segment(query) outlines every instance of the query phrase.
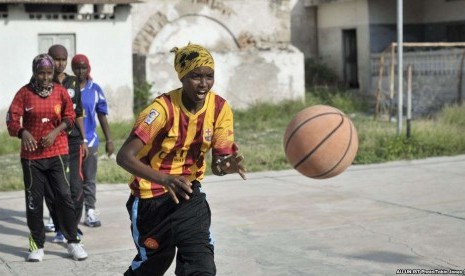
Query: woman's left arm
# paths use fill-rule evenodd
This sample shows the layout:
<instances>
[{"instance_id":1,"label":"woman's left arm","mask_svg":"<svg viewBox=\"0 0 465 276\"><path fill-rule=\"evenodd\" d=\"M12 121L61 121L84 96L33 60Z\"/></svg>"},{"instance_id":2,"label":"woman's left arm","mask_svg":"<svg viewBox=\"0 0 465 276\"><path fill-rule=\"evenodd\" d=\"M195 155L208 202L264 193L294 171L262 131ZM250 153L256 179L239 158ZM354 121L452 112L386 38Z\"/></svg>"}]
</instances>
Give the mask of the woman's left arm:
<instances>
[{"instance_id":1,"label":"woman's left arm","mask_svg":"<svg viewBox=\"0 0 465 276\"><path fill-rule=\"evenodd\" d=\"M114 150L114 145L111 136L111 134L106 114L98 113L97 117L98 117L99 122L106 140L106 144L105 149L108 156L110 156L113 154Z\"/></svg>"}]
</instances>

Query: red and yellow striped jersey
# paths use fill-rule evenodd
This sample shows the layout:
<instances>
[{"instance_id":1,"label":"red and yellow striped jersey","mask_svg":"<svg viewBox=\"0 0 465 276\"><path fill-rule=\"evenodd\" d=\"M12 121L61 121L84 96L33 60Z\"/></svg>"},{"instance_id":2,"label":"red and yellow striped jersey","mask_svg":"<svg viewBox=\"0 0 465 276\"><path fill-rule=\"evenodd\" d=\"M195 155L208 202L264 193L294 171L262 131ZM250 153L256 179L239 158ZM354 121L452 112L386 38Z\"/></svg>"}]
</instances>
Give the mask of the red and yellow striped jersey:
<instances>
[{"instance_id":1,"label":"red and yellow striped jersey","mask_svg":"<svg viewBox=\"0 0 465 276\"><path fill-rule=\"evenodd\" d=\"M212 149L212 156L234 154L238 150L234 142L233 121L233 114L229 105L223 98L211 91L207 94L204 105L195 115L190 112L182 105L181 95L182 89L180 88L159 96L146 108L141 112L133 127L132 133L142 140L145 145L137 156L140 161L158 171L172 175L182 175L191 181L203 179L206 167L205 157L209 150ZM129 185L134 196L142 198L156 197L166 193L166 189L161 185L133 175Z\"/></svg>"}]
</instances>

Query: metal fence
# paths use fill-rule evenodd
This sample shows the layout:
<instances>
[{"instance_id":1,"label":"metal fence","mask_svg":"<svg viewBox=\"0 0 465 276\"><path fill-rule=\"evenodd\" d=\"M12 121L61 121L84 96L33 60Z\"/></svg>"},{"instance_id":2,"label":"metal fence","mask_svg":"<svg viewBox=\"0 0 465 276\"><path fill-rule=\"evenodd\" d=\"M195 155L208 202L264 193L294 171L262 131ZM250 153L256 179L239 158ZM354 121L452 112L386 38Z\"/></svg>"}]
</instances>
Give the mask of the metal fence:
<instances>
[{"instance_id":1,"label":"metal fence","mask_svg":"<svg viewBox=\"0 0 465 276\"><path fill-rule=\"evenodd\" d=\"M422 116L433 114L447 104L457 103L462 101L462 95L464 88L463 71L465 55L465 48L457 48L431 47L415 48L405 48L403 58L405 75L407 66L411 65L413 69L412 80L412 87L413 115ZM395 98L397 93L397 72L396 57L392 55L393 51L386 51L380 54L371 54L371 79L377 100L377 112L383 113L390 112L398 107L390 106L394 104L393 97ZM407 79L404 77L404 92L406 88Z\"/></svg>"}]
</instances>

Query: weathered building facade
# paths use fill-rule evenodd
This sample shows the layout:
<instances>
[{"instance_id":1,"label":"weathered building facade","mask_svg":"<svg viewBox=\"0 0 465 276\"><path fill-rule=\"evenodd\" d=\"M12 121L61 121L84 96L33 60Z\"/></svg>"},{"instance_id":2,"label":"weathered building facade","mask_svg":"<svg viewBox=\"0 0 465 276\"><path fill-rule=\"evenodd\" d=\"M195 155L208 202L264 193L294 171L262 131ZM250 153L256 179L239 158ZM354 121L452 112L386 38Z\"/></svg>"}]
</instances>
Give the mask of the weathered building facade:
<instances>
[{"instance_id":1,"label":"weathered building facade","mask_svg":"<svg viewBox=\"0 0 465 276\"><path fill-rule=\"evenodd\" d=\"M181 85L172 66L174 55L168 51L173 47L181 47L190 42L204 45L210 49L216 61L215 84L213 89L226 98L234 108L245 108L260 102L277 102L289 99L303 99L305 95L304 72L304 58L302 52L291 45L291 11L296 1L282 0L179 0L167 1L163 0L143 1L119 0L110 1L96 0L71 1L67 0L0 0L0 39L2 43L0 56L5 63L0 69L2 74L2 88L5 92L0 95L0 117L4 115L15 93L31 76L30 65L32 58L55 43L65 44L70 53L70 58L76 53L86 54L91 61L93 78L104 88L110 105L110 120L115 121L133 119L133 79L137 83L149 82L152 86L152 97Z\"/></svg>"},{"instance_id":2,"label":"weathered building facade","mask_svg":"<svg viewBox=\"0 0 465 276\"><path fill-rule=\"evenodd\" d=\"M154 96L180 86L173 65L174 54L170 53L170 48L186 46L189 42L203 45L210 49L216 61L214 90L227 99L234 108L246 108L256 103L303 99L305 95L304 70L304 61L303 54L290 44L290 12L294 1L262 0L247 1L243 0L196 0L184 1L180 0L170 1L154 0L133 7L133 29L133 42L135 77L138 81L148 81L152 86L152 92Z\"/></svg>"},{"instance_id":3,"label":"weathered building facade","mask_svg":"<svg viewBox=\"0 0 465 276\"><path fill-rule=\"evenodd\" d=\"M294 7L292 14L292 43L304 53L306 58L314 58L332 69L347 86L358 89L367 97L375 96L380 89L382 93L390 94L390 71L391 57L386 54L381 84L379 80L381 54L386 51L390 54L389 46L393 42L397 42L397 0L299 0ZM463 79L460 60L463 52L463 47L454 50L447 47L414 48L405 48L404 66L413 65L414 100L418 113L425 114L437 102L439 106L456 101L463 89ZM403 0L403 32L404 42L465 42L465 1L459 0Z\"/></svg>"},{"instance_id":4,"label":"weathered building facade","mask_svg":"<svg viewBox=\"0 0 465 276\"><path fill-rule=\"evenodd\" d=\"M7 110L15 94L21 86L28 82L32 74L32 59L40 53L45 53L52 44L59 43L67 47L69 54L69 62L75 53L82 53L89 57L92 68L91 74L94 79L103 89L108 99L110 111L109 121L133 119L132 105L133 95L132 59L132 17L130 4L136 2L129 0L115 0L111 1L95 0L68 1L52 0L31 0L27 1L3 0L0 4L0 58L2 62L0 69L2 94L0 92L0 116L4 119ZM67 72L72 74L70 61L68 67Z\"/></svg>"}]
</instances>

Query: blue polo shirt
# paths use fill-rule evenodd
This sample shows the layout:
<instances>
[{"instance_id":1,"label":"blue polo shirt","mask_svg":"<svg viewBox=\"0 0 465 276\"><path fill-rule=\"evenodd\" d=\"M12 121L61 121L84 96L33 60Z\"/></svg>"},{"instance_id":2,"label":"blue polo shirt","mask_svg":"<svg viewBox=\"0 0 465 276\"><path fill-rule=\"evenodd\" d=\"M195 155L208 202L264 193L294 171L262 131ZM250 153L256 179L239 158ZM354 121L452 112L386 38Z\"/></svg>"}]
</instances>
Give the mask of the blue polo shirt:
<instances>
[{"instance_id":1,"label":"blue polo shirt","mask_svg":"<svg viewBox=\"0 0 465 276\"><path fill-rule=\"evenodd\" d=\"M88 146L91 147L98 146L99 141L98 136L96 131L98 118L96 114L101 114L108 115L108 107L106 98L100 86L92 81L93 80L88 80L85 87L81 91L81 98L84 117L85 137L88 141Z\"/></svg>"}]
</instances>

